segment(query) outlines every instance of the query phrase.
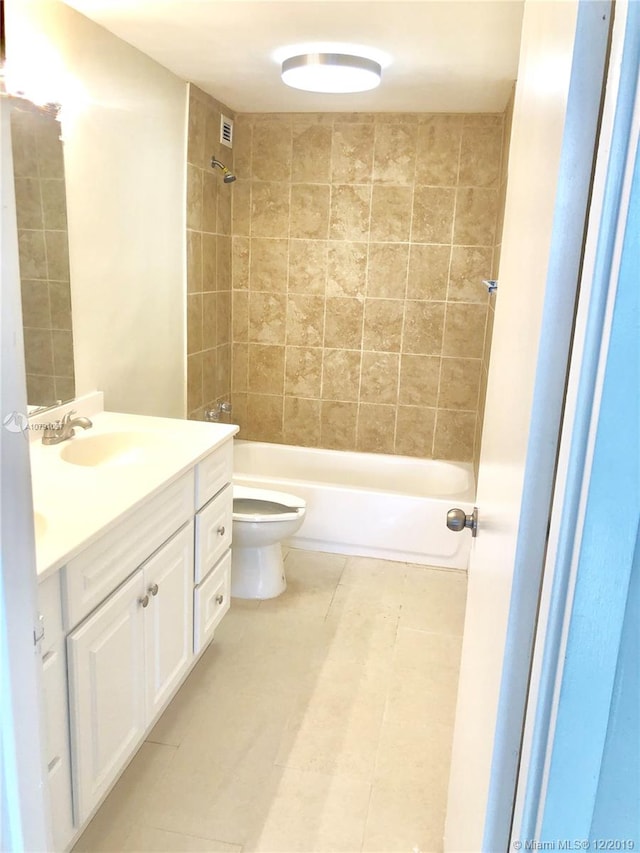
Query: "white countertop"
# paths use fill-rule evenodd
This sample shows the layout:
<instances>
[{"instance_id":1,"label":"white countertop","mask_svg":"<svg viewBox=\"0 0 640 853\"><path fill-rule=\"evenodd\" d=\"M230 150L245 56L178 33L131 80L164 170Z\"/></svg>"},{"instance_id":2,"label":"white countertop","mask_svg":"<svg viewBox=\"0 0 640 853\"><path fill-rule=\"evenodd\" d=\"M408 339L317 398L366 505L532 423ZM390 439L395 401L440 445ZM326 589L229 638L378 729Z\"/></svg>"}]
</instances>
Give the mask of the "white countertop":
<instances>
[{"instance_id":1,"label":"white countertop","mask_svg":"<svg viewBox=\"0 0 640 853\"><path fill-rule=\"evenodd\" d=\"M30 443L31 466L36 534L36 561L38 581L51 574L107 531L132 509L179 477L238 431L238 426L222 424L107 412L89 414L94 427L85 431L78 428L74 437L57 445L43 446L40 435ZM97 435L116 432L129 432L153 434L153 450L143 455L142 460L87 466L65 461L61 454L72 443L81 442ZM78 416L84 413L78 405Z\"/></svg>"}]
</instances>

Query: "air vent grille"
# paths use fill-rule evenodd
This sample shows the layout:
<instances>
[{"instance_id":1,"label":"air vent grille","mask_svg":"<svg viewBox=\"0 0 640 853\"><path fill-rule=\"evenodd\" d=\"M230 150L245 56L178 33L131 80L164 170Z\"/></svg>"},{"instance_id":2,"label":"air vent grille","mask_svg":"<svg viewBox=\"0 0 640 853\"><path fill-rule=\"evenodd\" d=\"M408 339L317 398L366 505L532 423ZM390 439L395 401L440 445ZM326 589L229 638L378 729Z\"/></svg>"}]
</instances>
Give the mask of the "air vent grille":
<instances>
[{"instance_id":1,"label":"air vent grille","mask_svg":"<svg viewBox=\"0 0 640 853\"><path fill-rule=\"evenodd\" d=\"M220 134L220 143L232 149L233 139L233 121L224 115L221 115Z\"/></svg>"}]
</instances>

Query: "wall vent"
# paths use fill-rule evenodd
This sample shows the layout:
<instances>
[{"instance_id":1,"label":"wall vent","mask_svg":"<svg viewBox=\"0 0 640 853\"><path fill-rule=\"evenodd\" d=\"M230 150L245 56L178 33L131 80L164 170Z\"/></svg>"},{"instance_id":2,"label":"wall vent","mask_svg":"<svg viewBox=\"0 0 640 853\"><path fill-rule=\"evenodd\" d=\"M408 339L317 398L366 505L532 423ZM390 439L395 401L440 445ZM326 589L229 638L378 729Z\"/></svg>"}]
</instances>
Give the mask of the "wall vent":
<instances>
[{"instance_id":1,"label":"wall vent","mask_svg":"<svg viewBox=\"0 0 640 853\"><path fill-rule=\"evenodd\" d=\"M220 135L220 143L232 149L233 137L233 121L225 116L221 114Z\"/></svg>"}]
</instances>

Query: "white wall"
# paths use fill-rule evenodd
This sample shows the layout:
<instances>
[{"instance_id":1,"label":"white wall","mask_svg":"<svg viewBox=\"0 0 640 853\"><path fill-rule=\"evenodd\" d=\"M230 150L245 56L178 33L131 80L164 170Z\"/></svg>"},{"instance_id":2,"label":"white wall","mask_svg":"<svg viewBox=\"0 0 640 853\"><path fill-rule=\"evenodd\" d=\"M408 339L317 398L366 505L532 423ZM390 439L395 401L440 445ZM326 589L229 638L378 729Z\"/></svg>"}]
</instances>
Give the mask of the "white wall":
<instances>
[{"instance_id":1,"label":"white wall","mask_svg":"<svg viewBox=\"0 0 640 853\"><path fill-rule=\"evenodd\" d=\"M12 0L7 9L7 56L10 69L10 85L21 84L29 97L61 102L68 207L76 389L77 396L96 389L103 390L107 409L147 414L183 417L186 412L186 273L185 223L186 167L186 84L168 70L57 0Z\"/></svg>"},{"instance_id":2,"label":"white wall","mask_svg":"<svg viewBox=\"0 0 640 853\"><path fill-rule=\"evenodd\" d=\"M472 549L445 835L446 851L482 851L500 684L516 548L518 539L530 421L561 152L576 24L577 1L526 0L518 77L514 107L498 295L492 345L478 485L479 533Z\"/></svg>"}]
</instances>

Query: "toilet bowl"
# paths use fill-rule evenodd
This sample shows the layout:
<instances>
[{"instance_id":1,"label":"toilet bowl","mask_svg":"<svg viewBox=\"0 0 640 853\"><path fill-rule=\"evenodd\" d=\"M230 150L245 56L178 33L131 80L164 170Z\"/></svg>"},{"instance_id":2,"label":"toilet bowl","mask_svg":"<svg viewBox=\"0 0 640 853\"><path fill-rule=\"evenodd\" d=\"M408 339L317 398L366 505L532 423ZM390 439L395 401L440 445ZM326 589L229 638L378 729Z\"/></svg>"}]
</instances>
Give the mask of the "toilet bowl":
<instances>
[{"instance_id":1,"label":"toilet bowl","mask_svg":"<svg viewBox=\"0 0 640 853\"><path fill-rule=\"evenodd\" d=\"M304 519L306 504L302 498L283 492L233 485L233 513L231 587L231 596L246 599L265 599L277 597L287 588L280 541L293 535L300 527Z\"/></svg>"}]
</instances>

